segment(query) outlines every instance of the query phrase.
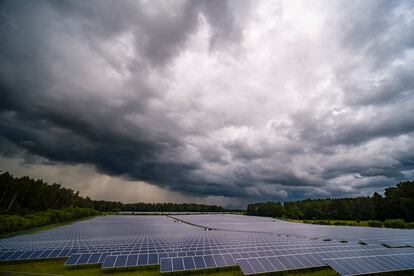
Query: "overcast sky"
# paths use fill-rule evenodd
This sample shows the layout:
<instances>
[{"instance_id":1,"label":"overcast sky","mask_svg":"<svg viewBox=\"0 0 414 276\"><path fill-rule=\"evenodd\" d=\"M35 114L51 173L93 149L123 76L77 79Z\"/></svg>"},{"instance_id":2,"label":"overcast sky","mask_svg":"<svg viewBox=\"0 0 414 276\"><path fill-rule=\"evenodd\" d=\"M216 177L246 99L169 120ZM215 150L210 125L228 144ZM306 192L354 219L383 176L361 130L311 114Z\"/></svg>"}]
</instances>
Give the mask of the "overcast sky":
<instances>
[{"instance_id":1,"label":"overcast sky","mask_svg":"<svg viewBox=\"0 0 414 276\"><path fill-rule=\"evenodd\" d=\"M414 179L414 1L365 0L361 1L226 1L222 0L188 1L167 0L135 1L20 1L12 0L0 2L0 169L61 183L95 199L133 201L192 201L241 207L250 202L307 198L367 195L403 180Z\"/></svg>"}]
</instances>

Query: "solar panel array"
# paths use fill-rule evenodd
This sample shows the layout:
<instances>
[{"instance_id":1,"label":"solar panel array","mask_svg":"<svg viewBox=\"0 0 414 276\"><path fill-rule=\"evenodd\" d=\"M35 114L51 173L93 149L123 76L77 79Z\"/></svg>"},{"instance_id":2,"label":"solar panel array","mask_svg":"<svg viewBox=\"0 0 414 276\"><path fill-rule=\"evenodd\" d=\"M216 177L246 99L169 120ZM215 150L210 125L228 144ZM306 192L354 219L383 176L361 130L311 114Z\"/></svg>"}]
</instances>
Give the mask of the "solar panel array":
<instances>
[{"instance_id":1,"label":"solar panel array","mask_svg":"<svg viewBox=\"0 0 414 276\"><path fill-rule=\"evenodd\" d=\"M414 254L395 254L391 255L369 256L364 257L339 259L327 259L323 261L333 268L339 273L344 276L377 273L397 271L407 270L414 269Z\"/></svg>"},{"instance_id":2,"label":"solar panel array","mask_svg":"<svg viewBox=\"0 0 414 276\"><path fill-rule=\"evenodd\" d=\"M414 247L396 248L384 247L384 243L391 245L408 245L414 241L414 231L410 230L307 225L264 218L233 215L189 215L176 218L204 227L196 227L165 216L105 216L83 221L30 235L26 235L0 240L0 261L14 261L59 258L67 258L64 266L75 266L97 264L104 270L125 267L135 267L151 265L159 265L161 272L169 272L233 266L239 265L245 275L324 266L329 265L343 275L355 275L356 262L372 263L369 270L374 272L406 269L413 269L407 263L414 254ZM395 259L396 266L386 266L374 263L379 258L387 263ZM363 240L368 245L361 245L358 240ZM205 228L214 228L214 231L205 231ZM360 269L361 275L366 270ZM347 267L352 265L352 271Z\"/></svg>"}]
</instances>

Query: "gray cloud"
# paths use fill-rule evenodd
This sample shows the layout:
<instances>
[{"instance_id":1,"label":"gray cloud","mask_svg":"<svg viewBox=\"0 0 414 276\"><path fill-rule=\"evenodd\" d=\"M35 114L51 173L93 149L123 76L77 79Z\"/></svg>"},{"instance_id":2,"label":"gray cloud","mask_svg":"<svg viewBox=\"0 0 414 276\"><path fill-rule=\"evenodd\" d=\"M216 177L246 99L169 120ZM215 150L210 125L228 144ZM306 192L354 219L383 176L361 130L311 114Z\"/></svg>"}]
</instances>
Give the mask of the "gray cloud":
<instances>
[{"instance_id":1,"label":"gray cloud","mask_svg":"<svg viewBox=\"0 0 414 276\"><path fill-rule=\"evenodd\" d=\"M246 1L40 1L36 2L4 1L0 4L0 87L2 98L0 102L0 153L4 157L26 158L26 162L92 166L101 174L137 181L142 181L189 196L241 199L238 203L258 200L366 194L414 175L414 143L413 94L414 42L412 34L414 11L411 1L318 2L313 5L297 2L260 1L254 4Z\"/></svg>"}]
</instances>

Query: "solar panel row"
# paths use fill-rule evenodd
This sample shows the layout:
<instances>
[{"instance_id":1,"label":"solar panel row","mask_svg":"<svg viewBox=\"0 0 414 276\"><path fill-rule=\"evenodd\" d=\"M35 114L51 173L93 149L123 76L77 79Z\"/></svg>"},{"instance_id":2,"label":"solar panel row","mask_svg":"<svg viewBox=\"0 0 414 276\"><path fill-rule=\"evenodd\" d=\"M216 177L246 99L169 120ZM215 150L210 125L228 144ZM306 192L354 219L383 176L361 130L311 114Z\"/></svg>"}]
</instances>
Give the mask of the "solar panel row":
<instances>
[{"instance_id":1,"label":"solar panel row","mask_svg":"<svg viewBox=\"0 0 414 276\"><path fill-rule=\"evenodd\" d=\"M365 229L370 235L360 235L361 231L352 227L336 227L324 228L318 239L313 236L283 234L271 232L279 226L288 233L297 230L285 228L295 224L254 217L217 215L215 216L196 216L202 220L209 219L208 224L214 227L233 225L231 229L208 231L182 223L176 223L171 219L161 216L111 216L101 217L29 235L0 240L0 261L39 259L68 257L64 265L71 266L94 264L102 264L103 269L159 264L162 272L200 269L239 265L246 274L287 270L325 265L323 259L333 259L398 254L414 252L412 248L386 248L380 244L382 240L391 243L404 242L408 243L414 239L414 232L401 231L393 229L379 232ZM351 238L348 243L339 243L348 230L357 236ZM357 241L362 238L368 240L368 245L360 245ZM258 225L270 233L255 231ZM316 226L298 224L302 227L314 227ZM334 235L326 235L327 231Z\"/></svg>"},{"instance_id":2,"label":"solar panel row","mask_svg":"<svg viewBox=\"0 0 414 276\"><path fill-rule=\"evenodd\" d=\"M360 248L362 246L355 244L350 244L345 246L340 244L321 244L320 242L304 243L292 243L289 247L298 247L295 249L275 249L279 247L284 248L288 247L285 242L276 246L246 246L242 244L238 244L237 246L228 245L228 248L224 245L215 246L198 244L198 247L170 248L148 250L148 247L143 250L121 250L117 247L100 249L94 247L83 249L57 249L18 251L17 252L11 251L0 253L0 260L14 260L25 259L48 258L70 256L75 253L88 253L92 254L97 253L106 253L110 255L119 255L138 254L158 252L170 252L163 255L163 257L171 257L188 256L203 255L222 254L227 253L242 252L243 256L241 257L253 257L269 255L281 255L297 253L304 253L325 251L338 250L348 250ZM216 248L212 250L202 250L205 249L210 249L212 248ZM206 239L207 243L210 239Z\"/></svg>"},{"instance_id":3,"label":"solar panel row","mask_svg":"<svg viewBox=\"0 0 414 276\"><path fill-rule=\"evenodd\" d=\"M316 258L311 254L305 255L296 255L280 256L266 257L246 259L238 259L236 260L245 275L249 275L258 273L262 273L282 271L299 269L304 268L317 267L326 266L321 261Z\"/></svg>"},{"instance_id":4,"label":"solar panel row","mask_svg":"<svg viewBox=\"0 0 414 276\"><path fill-rule=\"evenodd\" d=\"M333 268L339 273L343 276L387 272L414 269L414 254L401 254L397 255L389 255L373 256L353 258L335 259L327 259L323 261Z\"/></svg>"},{"instance_id":5,"label":"solar panel row","mask_svg":"<svg viewBox=\"0 0 414 276\"><path fill-rule=\"evenodd\" d=\"M10 261L36 259L59 258L66 257L72 254L79 250L61 249L47 249L45 250L38 250L16 251L9 251L1 253L0 254L0 261Z\"/></svg>"},{"instance_id":6,"label":"solar panel row","mask_svg":"<svg viewBox=\"0 0 414 276\"><path fill-rule=\"evenodd\" d=\"M187 270L192 270L212 268L231 266L236 265L236 262L232 255L233 254L225 254L221 255L216 255L196 256L184 257L170 258L166 258L160 259L160 272L171 272Z\"/></svg>"},{"instance_id":7,"label":"solar panel row","mask_svg":"<svg viewBox=\"0 0 414 276\"><path fill-rule=\"evenodd\" d=\"M75 265L92 264L96 264L103 263L106 257L109 253L92 253L94 254L88 253L83 253L81 254L74 254L70 255L68 259L66 260L65 265Z\"/></svg>"},{"instance_id":8,"label":"solar panel row","mask_svg":"<svg viewBox=\"0 0 414 276\"><path fill-rule=\"evenodd\" d=\"M155 254L143 254L139 255L135 254L129 255L121 255L117 256L111 255L106 257L102 265L102 268L106 269L110 268L123 267L130 267L150 265L154 265L159 263L159 258L158 254L154 253Z\"/></svg>"},{"instance_id":9,"label":"solar panel row","mask_svg":"<svg viewBox=\"0 0 414 276\"><path fill-rule=\"evenodd\" d=\"M315 237L324 238L330 238L333 240L340 240L342 239L350 241L367 240L385 240L397 237L402 237L413 238L413 231L409 230L379 228L373 227L369 228L365 227L329 226L325 225L313 225L282 221L268 218L249 216L249 217L237 215L211 215L181 215L173 216L182 220L199 225L212 228L233 231L231 230L247 231L259 233L283 233L290 236L304 237L309 238Z\"/></svg>"},{"instance_id":10,"label":"solar panel row","mask_svg":"<svg viewBox=\"0 0 414 276\"><path fill-rule=\"evenodd\" d=\"M383 241L380 243L387 247L392 248L408 247L410 246L409 243L411 242L407 241L400 241L396 240L398 241Z\"/></svg>"},{"instance_id":11,"label":"solar panel row","mask_svg":"<svg viewBox=\"0 0 414 276\"><path fill-rule=\"evenodd\" d=\"M237 262L245 274L252 274L259 273L280 271L305 268L325 266L324 260L328 259L341 258L364 257L384 256L391 253L396 254L414 254L413 249L396 249L392 250L384 248L385 249L369 250L337 251L317 253L299 254L254 258L236 258Z\"/></svg>"}]
</instances>

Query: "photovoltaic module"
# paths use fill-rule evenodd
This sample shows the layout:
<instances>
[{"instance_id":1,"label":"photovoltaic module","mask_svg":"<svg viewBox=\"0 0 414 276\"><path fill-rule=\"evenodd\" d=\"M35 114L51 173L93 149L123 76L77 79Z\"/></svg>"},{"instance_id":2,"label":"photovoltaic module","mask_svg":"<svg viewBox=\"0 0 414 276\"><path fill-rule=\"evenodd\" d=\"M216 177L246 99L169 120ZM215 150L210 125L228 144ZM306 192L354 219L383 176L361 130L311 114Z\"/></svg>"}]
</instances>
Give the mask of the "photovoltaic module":
<instances>
[{"instance_id":1,"label":"photovoltaic module","mask_svg":"<svg viewBox=\"0 0 414 276\"><path fill-rule=\"evenodd\" d=\"M178 215L173 218L161 215L147 216L130 215L102 216L49 230L0 240L0 262L66 258L65 266L75 266L97 264L106 270L123 267L135 267L153 265L159 265L161 272L169 272L239 266L245 275L328 266L342 275L353 275L414 269L414 249L410 246L414 241L414 230L408 230L339 226L324 226L295 223L260 217L224 214L213 214L209 215ZM404 247L390 246L404 244ZM191 225L183 222L188 222L199 226Z\"/></svg>"}]
</instances>

